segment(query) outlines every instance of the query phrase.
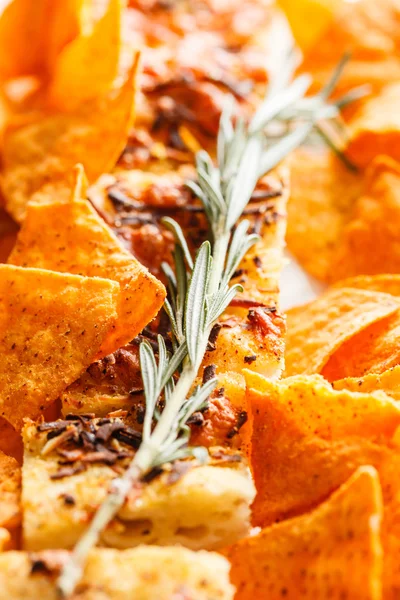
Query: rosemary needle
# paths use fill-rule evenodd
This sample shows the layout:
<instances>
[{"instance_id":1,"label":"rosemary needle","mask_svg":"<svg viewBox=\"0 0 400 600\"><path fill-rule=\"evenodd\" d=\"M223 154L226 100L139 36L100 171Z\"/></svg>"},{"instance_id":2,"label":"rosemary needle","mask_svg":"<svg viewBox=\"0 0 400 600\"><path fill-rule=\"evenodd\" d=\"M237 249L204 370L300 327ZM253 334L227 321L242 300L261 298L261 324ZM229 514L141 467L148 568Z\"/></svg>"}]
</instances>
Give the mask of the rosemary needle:
<instances>
[{"instance_id":1,"label":"rosemary needle","mask_svg":"<svg viewBox=\"0 0 400 600\"><path fill-rule=\"evenodd\" d=\"M340 100L330 104L328 99L347 59L346 57L338 66L326 87L314 97L304 97L311 81L308 76L300 76L289 84L284 77L270 86L271 92L262 103L249 124L240 119L233 125L233 99L228 102L221 116L217 142L217 166L203 150L196 156L197 182L187 184L201 200L210 226L211 241L205 241L198 250L194 262L190 254L181 228L173 219L165 218L164 223L175 236L174 260L175 270L164 264L164 273L168 281L169 297L164 306L171 322L173 353L169 356L162 336L158 336L158 362L149 343L143 341L140 347L140 360L146 404L142 443L130 465L122 476L113 480L106 498L95 514L87 530L78 542L61 572L57 585L61 597L65 598L72 594L83 573L88 553L98 542L102 532L118 512L131 490L136 486L140 486L143 476L154 467L182 458L193 457L200 461L208 460L206 448L193 448L189 446L190 429L187 424L192 414L205 407L208 398L217 384L216 377L193 388L204 356L212 327L241 288L238 284L230 285L231 278L245 254L258 238L248 233L249 221L243 220L237 225L253 193L259 177L272 169L289 153L304 141L318 120L334 118L339 114ZM284 134L273 137L268 134L269 125L277 123L287 126ZM164 409L159 413L159 399L164 398ZM346 95L343 103L351 102L351 94ZM359 89L354 97L361 97Z\"/></svg>"}]
</instances>

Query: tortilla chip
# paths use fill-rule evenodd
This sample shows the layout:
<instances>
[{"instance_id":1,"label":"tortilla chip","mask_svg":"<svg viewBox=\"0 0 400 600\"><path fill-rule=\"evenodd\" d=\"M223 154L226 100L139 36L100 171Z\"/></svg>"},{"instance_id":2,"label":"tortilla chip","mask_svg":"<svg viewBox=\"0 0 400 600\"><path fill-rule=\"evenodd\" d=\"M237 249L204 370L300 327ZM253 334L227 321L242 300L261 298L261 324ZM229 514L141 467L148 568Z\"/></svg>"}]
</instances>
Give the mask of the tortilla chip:
<instances>
[{"instance_id":1,"label":"tortilla chip","mask_svg":"<svg viewBox=\"0 0 400 600\"><path fill-rule=\"evenodd\" d=\"M332 384L334 389L339 390L346 390L365 393L370 393L378 390L382 390L388 395L397 401L400 401L400 366L389 369L381 374L370 374L363 377L349 377L335 381Z\"/></svg>"},{"instance_id":2,"label":"tortilla chip","mask_svg":"<svg viewBox=\"0 0 400 600\"><path fill-rule=\"evenodd\" d=\"M112 168L124 147L132 119L135 77L137 64L137 60L123 85L100 98L83 103L74 113L63 114L41 115L34 122L16 129L10 128L5 132L3 155L3 170L1 183L7 209L18 223L24 220L27 202L32 199L38 202L68 199L70 194L70 175L76 163L82 161L89 181L93 182L103 173Z\"/></svg>"},{"instance_id":3,"label":"tortilla chip","mask_svg":"<svg viewBox=\"0 0 400 600\"><path fill-rule=\"evenodd\" d=\"M348 288L332 288L315 300L305 305L291 309L287 313L286 368L286 376L303 373L305 374L320 373L333 354L348 340L372 324L379 323L388 316L395 314L399 307L398 300L388 294L376 293Z\"/></svg>"},{"instance_id":4,"label":"tortilla chip","mask_svg":"<svg viewBox=\"0 0 400 600\"><path fill-rule=\"evenodd\" d=\"M248 394L255 418L253 436L252 465L257 491L256 499L253 505L253 521L255 525L264 526L283 519L301 514L314 507L342 484L358 466L365 464L377 465L382 449L389 448L394 434L400 423L400 406L382 392L367 394L356 393L345 390L336 391L320 376L302 376L292 377L277 383L270 382L263 377L247 372Z\"/></svg>"},{"instance_id":5,"label":"tortilla chip","mask_svg":"<svg viewBox=\"0 0 400 600\"><path fill-rule=\"evenodd\" d=\"M342 280L335 284L335 287L342 288L342 287L351 288L355 288L386 293L395 296L400 296L400 275L394 274L381 274L373 276L361 275Z\"/></svg>"},{"instance_id":6,"label":"tortilla chip","mask_svg":"<svg viewBox=\"0 0 400 600\"><path fill-rule=\"evenodd\" d=\"M400 347L398 342L400 333L400 311L378 322L371 325L344 343L329 359L321 372L328 381L333 381L347 377L359 377L371 374L381 374L391 368L400 364Z\"/></svg>"},{"instance_id":7,"label":"tortilla chip","mask_svg":"<svg viewBox=\"0 0 400 600\"><path fill-rule=\"evenodd\" d=\"M350 598L378 600L382 597L382 548L380 536L380 527L382 516L382 498L378 474L373 467L366 466L360 468L330 497L313 511L304 515L264 529L255 536L243 539L223 552L231 562L231 581L237 587L236 600L266 599L270 600L324 598Z\"/></svg>"},{"instance_id":8,"label":"tortilla chip","mask_svg":"<svg viewBox=\"0 0 400 600\"><path fill-rule=\"evenodd\" d=\"M48 92L50 104L64 110L71 110L85 100L98 97L107 93L117 75L121 48L121 22L122 4L121 0L110 0L106 2L102 1L104 13L86 32L87 26L73 42L66 46L58 58L52 77L52 81ZM86 9L95 12L93 4Z\"/></svg>"},{"instance_id":9,"label":"tortilla chip","mask_svg":"<svg viewBox=\"0 0 400 600\"><path fill-rule=\"evenodd\" d=\"M288 206L287 244L289 249L304 268L312 275L324 281L335 279L335 273L331 267L337 244L354 203L361 193L363 183L361 176L353 173L325 146L318 146L314 148L301 148L293 153L290 162L292 168L291 177L291 194Z\"/></svg>"},{"instance_id":10,"label":"tortilla chip","mask_svg":"<svg viewBox=\"0 0 400 600\"><path fill-rule=\"evenodd\" d=\"M400 61L398 51L400 40L400 8L397 0L361 0L356 2L342 2L340 7L335 17L310 48L306 50L301 70L312 74L314 82L312 87L314 91L320 90L329 79L333 70L345 52L351 53L351 59L337 85L334 92L339 95L358 85L371 84L373 91L378 90L389 82L400 81Z\"/></svg>"},{"instance_id":11,"label":"tortilla chip","mask_svg":"<svg viewBox=\"0 0 400 600\"><path fill-rule=\"evenodd\" d=\"M400 367L393 366L386 370L381 366L378 373L374 371L378 367L381 356L378 356L377 363L372 366L374 372L364 376L346 377L332 382L335 389L346 389L354 391L367 392L382 390L396 400L400 400ZM379 275L375 276L360 276L347 279L336 284L337 287L350 287L388 293L394 296L400 296L400 275ZM336 372L336 370L339 366L339 357L333 359L333 363L328 363L323 372L331 379L339 376L341 372ZM352 372L361 372L362 368L362 362L352 366ZM396 362L396 353L395 349L396 345L393 334L392 336L394 346L391 351L394 353L392 362ZM364 354L364 348L362 348L360 357L361 361ZM390 318L390 324L394 325L397 320L393 318L393 322ZM368 327L367 332L373 333ZM332 370L335 364L335 372Z\"/></svg>"},{"instance_id":12,"label":"tortilla chip","mask_svg":"<svg viewBox=\"0 0 400 600\"><path fill-rule=\"evenodd\" d=\"M398 240L398 233L400 226L400 164L382 156L377 158L371 165L366 175L364 192L354 203L347 222L344 227L331 263L331 281L359 274L376 274L388 272L400 273L400 248Z\"/></svg>"},{"instance_id":13,"label":"tortilla chip","mask_svg":"<svg viewBox=\"0 0 400 600\"><path fill-rule=\"evenodd\" d=\"M21 520L20 498L21 492L21 469L15 459L0 452L0 526L9 530L13 530L20 524Z\"/></svg>"},{"instance_id":14,"label":"tortilla chip","mask_svg":"<svg viewBox=\"0 0 400 600\"><path fill-rule=\"evenodd\" d=\"M14 78L27 75L35 75L41 77L48 77L53 68L55 59L64 46L76 37L79 31L79 11L82 0L34 0L11 0L3 11L0 18L0 78L5 79Z\"/></svg>"},{"instance_id":15,"label":"tortilla chip","mask_svg":"<svg viewBox=\"0 0 400 600\"><path fill-rule=\"evenodd\" d=\"M77 200L67 203L54 202L44 204L28 203L26 218L18 237L16 245L9 259L9 263L25 267L31 267L92 277L101 277L117 281L120 285L120 297L117 322L113 334L109 337L103 350L106 354L111 353L132 340L154 317L162 306L165 296L164 286L143 267L122 245L110 229L98 215L90 203L85 200ZM43 228L46 232L46 236L37 235Z\"/></svg>"},{"instance_id":16,"label":"tortilla chip","mask_svg":"<svg viewBox=\"0 0 400 600\"><path fill-rule=\"evenodd\" d=\"M0 263L6 262L11 251L15 243L17 237L18 227L17 225L4 210L0 207Z\"/></svg>"},{"instance_id":17,"label":"tortilla chip","mask_svg":"<svg viewBox=\"0 0 400 600\"><path fill-rule=\"evenodd\" d=\"M11 537L9 531L3 528L0 528L0 552L4 552L3 551L8 549L10 542Z\"/></svg>"},{"instance_id":18,"label":"tortilla chip","mask_svg":"<svg viewBox=\"0 0 400 600\"><path fill-rule=\"evenodd\" d=\"M0 417L0 451L14 458L21 464L22 462L23 449L22 440L20 433L15 430L9 422L2 417Z\"/></svg>"},{"instance_id":19,"label":"tortilla chip","mask_svg":"<svg viewBox=\"0 0 400 600\"><path fill-rule=\"evenodd\" d=\"M398 230L400 226L400 164L386 156L377 156L364 174L355 175L343 165L339 165L338 160L329 149L319 151L302 149L292 156L293 174L293 189L288 211L288 247L306 270L319 279L330 282L354 275L393 272L400 272L400 251L398 241ZM314 185L308 185L311 177Z\"/></svg>"},{"instance_id":20,"label":"tortilla chip","mask_svg":"<svg viewBox=\"0 0 400 600\"><path fill-rule=\"evenodd\" d=\"M398 518L400 506L400 481L398 475L400 467L399 429L400 419L400 405L383 393L360 394L344 390L336 391L319 376L307 377L294 377L275 384L254 374L247 373L248 395L255 416L254 421L252 464L258 494L253 505L253 519L255 525L265 526L279 520L301 514L315 507L344 483L359 466L372 465L379 471L385 508L382 535L385 552L384 573L385 598L396 598L395 592L400 589L400 522Z\"/></svg>"},{"instance_id":21,"label":"tortilla chip","mask_svg":"<svg viewBox=\"0 0 400 600\"><path fill-rule=\"evenodd\" d=\"M381 375L400 364L400 349L398 345L398 337L400 330L400 311L399 311L381 321L371 325L364 330L345 342L341 348L332 355L322 371L323 375L330 381L346 378L362 378L370 374ZM348 285L367 290L381 292L386 290L396 296L400 296L400 278L395 275L383 275L372 277L361 276L344 280L343 285ZM335 286L340 289L341 281Z\"/></svg>"},{"instance_id":22,"label":"tortilla chip","mask_svg":"<svg viewBox=\"0 0 400 600\"><path fill-rule=\"evenodd\" d=\"M353 162L361 167L365 167L377 156L381 154L387 155L396 160L400 161L400 118L398 108L400 100L400 82L384 87L377 96L367 99L362 105L349 123L349 140L346 153Z\"/></svg>"},{"instance_id":23,"label":"tortilla chip","mask_svg":"<svg viewBox=\"0 0 400 600\"><path fill-rule=\"evenodd\" d=\"M116 311L119 295L119 285L112 281L96 278L85 278L75 275L63 274L37 269L30 269L0 264L0 299L2 306L0 314L0 346L2 357L0 369L0 412L15 428L20 428L24 417L36 417L49 404L58 398L63 391L99 356L104 343L114 326L117 315Z\"/></svg>"},{"instance_id":24,"label":"tortilla chip","mask_svg":"<svg viewBox=\"0 0 400 600\"><path fill-rule=\"evenodd\" d=\"M335 12L341 4L341 0L296 0L294 3L293 0L278 0L278 5L283 9L288 20L294 37L297 43L303 51L307 51L320 36L322 32L326 29L332 20Z\"/></svg>"}]
</instances>

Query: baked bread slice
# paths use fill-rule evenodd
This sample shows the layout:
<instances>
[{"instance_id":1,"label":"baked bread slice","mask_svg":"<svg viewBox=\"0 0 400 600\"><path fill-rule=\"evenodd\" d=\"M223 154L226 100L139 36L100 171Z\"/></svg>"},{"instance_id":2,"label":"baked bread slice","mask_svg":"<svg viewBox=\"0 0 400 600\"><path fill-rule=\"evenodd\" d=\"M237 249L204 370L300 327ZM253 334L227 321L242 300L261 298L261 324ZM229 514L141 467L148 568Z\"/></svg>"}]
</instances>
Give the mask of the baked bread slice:
<instances>
[{"instance_id":1,"label":"baked bread slice","mask_svg":"<svg viewBox=\"0 0 400 600\"><path fill-rule=\"evenodd\" d=\"M22 503L23 513L23 548L30 551L52 548L71 548L84 532L96 509L105 498L111 481L123 471L134 452L134 447L141 435L126 427L120 419L81 419L27 425L24 430L25 454L24 458ZM116 518L101 535L101 544L118 548L129 548L143 543L163 545L179 544L192 549L216 549L231 543L249 532L250 508L256 491L242 455L220 449L211 449L211 462L203 466L193 461L179 461L171 467L167 465L162 473L154 472L138 487L134 487Z\"/></svg>"},{"instance_id":2,"label":"baked bread slice","mask_svg":"<svg viewBox=\"0 0 400 600\"><path fill-rule=\"evenodd\" d=\"M174 600L178 598L189 598L193 600L233 600L234 588L229 581L229 562L220 555L203 551L196 553L183 548L175 547L162 548L151 546L142 546L137 548L123 551L112 549L97 549L90 554L84 575L77 591L77 597L81 600L125 600L130 597L139 600ZM68 556L68 552L57 550L31 554L14 551L0 553L0 600L55 600L59 597L56 590L55 580L60 568Z\"/></svg>"}]
</instances>

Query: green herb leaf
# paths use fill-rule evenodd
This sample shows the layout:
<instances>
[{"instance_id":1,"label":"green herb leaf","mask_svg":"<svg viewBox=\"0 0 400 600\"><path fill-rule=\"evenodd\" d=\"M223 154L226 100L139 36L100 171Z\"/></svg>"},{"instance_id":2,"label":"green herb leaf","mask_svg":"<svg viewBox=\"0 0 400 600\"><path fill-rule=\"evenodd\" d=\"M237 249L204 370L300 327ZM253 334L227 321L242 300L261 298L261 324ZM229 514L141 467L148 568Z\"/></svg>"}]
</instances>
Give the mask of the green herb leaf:
<instances>
[{"instance_id":1,"label":"green herb leaf","mask_svg":"<svg viewBox=\"0 0 400 600\"><path fill-rule=\"evenodd\" d=\"M173 234L176 242L181 248L184 254L185 259L189 268L193 270L193 261L184 236L181 228L177 222L169 217L164 217L160 220L166 228L170 230Z\"/></svg>"},{"instance_id":2,"label":"green herb leaf","mask_svg":"<svg viewBox=\"0 0 400 600\"><path fill-rule=\"evenodd\" d=\"M211 248L209 242L204 242L201 246L197 254L189 285L187 295L185 310L185 331L189 357L193 366L198 364L199 356L199 350L201 346L200 342L204 334L204 329L206 318L206 300L208 283L210 272L210 264Z\"/></svg>"}]
</instances>

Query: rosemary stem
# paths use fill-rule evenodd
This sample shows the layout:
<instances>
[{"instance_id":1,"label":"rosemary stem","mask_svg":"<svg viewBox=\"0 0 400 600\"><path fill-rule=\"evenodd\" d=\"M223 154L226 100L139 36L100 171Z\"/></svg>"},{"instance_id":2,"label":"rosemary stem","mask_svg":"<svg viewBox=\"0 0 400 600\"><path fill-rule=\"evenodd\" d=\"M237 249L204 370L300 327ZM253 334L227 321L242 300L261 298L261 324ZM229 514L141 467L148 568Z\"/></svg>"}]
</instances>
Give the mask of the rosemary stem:
<instances>
[{"instance_id":1,"label":"rosemary stem","mask_svg":"<svg viewBox=\"0 0 400 600\"><path fill-rule=\"evenodd\" d=\"M212 251L213 260L208 291L210 295L211 295L217 292L219 288L224 270L225 264L231 233L230 231L226 232L224 229L224 224L222 224L215 229L214 235L213 252Z\"/></svg>"},{"instance_id":2,"label":"rosemary stem","mask_svg":"<svg viewBox=\"0 0 400 600\"><path fill-rule=\"evenodd\" d=\"M173 393L166 405L158 422L154 429L150 439L155 448L160 446L174 425L177 415L189 392L197 375L198 367L197 365L192 365L188 359L185 363Z\"/></svg>"},{"instance_id":3,"label":"rosemary stem","mask_svg":"<svg viewBox=\"0 0 400 600\"><path fill-rule=\"evenodd\" d=\"M173 428L179 411L184 403L197 376L206 348L212 325L205 330L200 343L201 350L199 363L193 365L187 357L174 391L166 405L158 422L149 438L143 441L127 470L122 477L115 479L107 496L95 514L88 528L74 549L58 580L58 589L62 597L68 597L74 590L82 576L86 559L91 549L97 545L102 531L116 515L124 503L127 496L134 485L146 471L150 469L158 451ZM231 232L225 232L222 223L215 229L213 249L213 258L209 286L209 295L218 292L224 269Z\"/></svg>"},{"instance_id":4,"label":"rosemary stem","mask_svg":"<svg viewBox=\"0 0 400 600\"><path fill-rule=\"evenodd\" d=\"M179 413L184 406L195 382L205 354L211 329L214 323L208 323L208 327L200 328L198 335L196 357L193 365L188 355L183 361L180 376L154 429L150 433L150 427L145 427L143 441L125 473L112 481L107 496L99 507L86 531L74 548L58 579L57 588L62 598L70 596L81 578L89 552L98 542L102 532L109 524L121 508L134 486L139 485L144 474L154 466L162 455L174 432L179 436ZM226 211L222 210L219 200L211 213L210 224L213 235L212 261L210 265L209 278L206 292L208 299L215 298L221 289L232 232L226 226L230 206L226 205ZM282 142L278 142L275 153L274 161L267 163L270 170L280 161L283 154L287 153L302 142L304 138L301 127L292 132L289 132L282 152ZM222 141L225 151L229 145L231 151L233 142L240 143L240 130L238 136ZM243 175L234 184L238 186L239 191L250 184ZM341 69L341 64L332 81L325 89L324 101ZM228 183L223 180L216 190L222 191L225 199ZM321 109L320 101L314 111L313 123L317 119ZM213 193L208 199L208 204L213 203ZM234 165L228 165L227 173L232 171ZM249 139L252 135L250 130L246 133ZM299 107L297 116L301 115L301 107ZM184 340L180 340L181 348ZM193 265L187 264L193 270ZM214 191L217 198L218 194Z\"/></svg>"},{"instance_id":5,"label":"rosemary stem","mask_svg":"<svg viewBox=\"0 0 400 600\"><path fill-rule=\"evenodd\" d=\"M85 533L76 545L67 562L63 568L60 576L57 582L57 591L61 598L67 598L72 594L82 577L88 554L98 543L102 531L109 523L122 506L128 494L132 488L140 479L143 472L136 459L140 457L138 452L123 476L114 480L111 485L109 493L106 499L100 506Z\"/></svg>"}]
</instances>

